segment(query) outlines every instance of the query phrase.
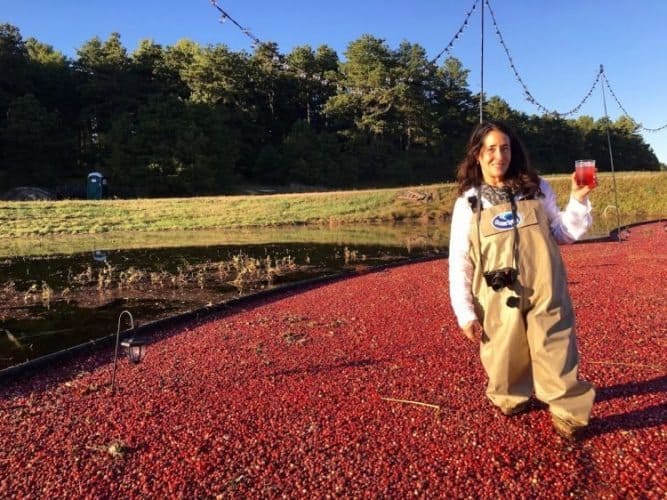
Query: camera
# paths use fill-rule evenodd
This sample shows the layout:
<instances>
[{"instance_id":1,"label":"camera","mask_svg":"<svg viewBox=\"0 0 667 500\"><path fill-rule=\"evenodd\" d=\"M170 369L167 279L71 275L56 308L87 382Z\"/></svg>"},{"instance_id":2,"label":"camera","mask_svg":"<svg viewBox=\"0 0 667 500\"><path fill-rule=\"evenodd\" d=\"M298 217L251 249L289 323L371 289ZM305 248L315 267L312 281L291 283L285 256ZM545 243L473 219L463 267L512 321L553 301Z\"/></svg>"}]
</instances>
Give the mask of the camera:
<instances>
[{"instance_id":1,"label":"camera","mask_svg":"<svg viewBox=\"0 0 667 500\"><path fill-rule=\"evenodd\" d=\"M502 268L502 269L486 272L483 275L487 285L491 287L496 292L501 290L505 287L511 287L515 282L518 276L518 271L513 268Z\"/></svg>"}]
</instances>

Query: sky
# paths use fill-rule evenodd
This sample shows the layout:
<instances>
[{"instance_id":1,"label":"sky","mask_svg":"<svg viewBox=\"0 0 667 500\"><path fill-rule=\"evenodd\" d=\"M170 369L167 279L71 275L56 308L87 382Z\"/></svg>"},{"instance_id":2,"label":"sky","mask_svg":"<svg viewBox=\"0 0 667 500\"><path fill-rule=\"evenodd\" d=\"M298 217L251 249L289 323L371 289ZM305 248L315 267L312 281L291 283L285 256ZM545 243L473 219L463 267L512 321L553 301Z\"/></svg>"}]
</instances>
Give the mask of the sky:
<instances>
[{"instance_id":1,"label":"sky","mask_svg":"<svg viewBox=\"0 0 667 500\"><path fill-rule=\"evenodd\" d=\"M667 2L661 0L488 0L503 38L519 75L534 98L547 109L563 113L574 109L587 94L602 63L608 81L625 112L605 87L606 106L609 117L614 121L625 113L647 128L657 128L667 124L667 93L663 90L667 77ZM403 40L425 47L428 58L435 58L449 43L462 25L475 0L344 0L330 1L308 0L216 0L218 6L261 41L277 42L281 53L288 54L295 46L310 45L313 49L325 44L334 49L342 60L349 43L366 33L385 40L390 49L396 49ZM252 41L229 20L221 24L221 14L209 0L59 0L0 0L0 23L8 23L18 27L24 39L33 37L72 58L76 57L77 49L96 36L105 41L113 31L120 33L123 44L130 54L142 39L150 39L166 47L184 38L203 45L223 44L235 51L252 51ZM507 101L512 108L530 114L541 114L540 110L528 101L500 43L488 7L484 7L484 31L481 24L482 0L478 0L467 26L451 48L451 55L458 58L469 72L468 84L473 93L479 92L482 81L481 47L484 40L483 88L486 96L496 95ZM574 116L587 115L597 119L605 116L602 86L598 85L586 102ZM667 164L667 128L657 132L640 132L661 162ZM623 166L615 162L616 170L623 170Z\"/></svg>"}]
</instances>

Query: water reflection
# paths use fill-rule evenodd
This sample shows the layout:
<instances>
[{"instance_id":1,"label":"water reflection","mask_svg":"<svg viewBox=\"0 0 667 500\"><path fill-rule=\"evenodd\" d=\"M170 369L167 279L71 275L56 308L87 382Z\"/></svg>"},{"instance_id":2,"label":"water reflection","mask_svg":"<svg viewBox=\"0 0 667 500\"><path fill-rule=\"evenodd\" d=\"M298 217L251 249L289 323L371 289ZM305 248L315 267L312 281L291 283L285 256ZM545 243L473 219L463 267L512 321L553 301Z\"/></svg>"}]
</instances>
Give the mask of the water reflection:
<instances>
[{"instance_id":1,"label":"water reflection","mask_svg":"<svg viewBox=\"0 0 667 500\"><path fill-rule=\"evenodd\" d=\"M94 260L98 262L106 262L107 258L107 256L106 252L99 250L95 250L92 255Z\"/></svg>"},{"instance_id":2,"label":"water reflection","mask_svg":"<svg viewBox=\"0 0 667 500\"><path fill-rule=\"evenodd\" d=\"M348 269L359 269L394 261L429 255L445 255L448 242L449 221L438 223L406 223L387 225L353 225L317 227L306 226L275 228L72 236L0 242L0 369L113 333L118 315L125 309L129 309L140 324L282 284L331 274ZM609 221L599 218L589 236L593 237L609 234Z\"/></svg>"},{"instance_id":3,"label":"water reflection","mask_svg":"<svg viewBox=\"0 0 667 500\"><path fill-rule=\"evenodd\" d=\"M170 246L175 234L162 233L166 240L163 247L123 249L121 242L109 240L109 246L68 254L47 254L2 259L0 266L0 369L112 333L118 314L125 309L129 309L140 324L283 284L331 274L345 270L366 268L389 262L430 255L445 255L448 236L441 225L406 225L308 229L296 227L294 231L225 232L216 239L245 239L253 242L209 244L211 235L205 232L189 232L190 246ZM272 238L288 241L279 243L264 241ZM292 242L291 239L311 240Z\"/></svg>"},{"instance_id":4,"label":"water reflection","mask_svg":"<svg viewBox=\"0 0 667 500\"><path fill-rule=\"evenodd\" d=\"M403 222L394 224L354 224L315 226L290 226L255 228L213 229L209 230L87 234L0 239L0 257L23 257L57 255L101 251L156 248L166 248L198 246L235 245L283 243L323 243L343 245L348 244L352 245L369 244L392 247L409 245L419 241L430 241L437 245L445 242L449 229L449 220L436 223Z\"/></svg>"}]
</instances>

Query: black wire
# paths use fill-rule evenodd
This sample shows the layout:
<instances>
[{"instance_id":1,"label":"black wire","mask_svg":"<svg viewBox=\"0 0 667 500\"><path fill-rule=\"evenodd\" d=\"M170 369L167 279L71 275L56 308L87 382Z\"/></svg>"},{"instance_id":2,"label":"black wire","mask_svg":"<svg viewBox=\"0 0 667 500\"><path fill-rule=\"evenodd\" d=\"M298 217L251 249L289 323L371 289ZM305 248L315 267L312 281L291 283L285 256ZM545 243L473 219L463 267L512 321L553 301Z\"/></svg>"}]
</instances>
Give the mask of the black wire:
<instances>
[{"instance_id":1,"label":"black wire","mask_svg":"<svg viewBox=\"0 0 667 500\"><path fill-rule=\"evenodd\" d=\"M667 128L667 123L659 127L653 128L646 127L632 118L618 98L614 91L601 66L592 85L579 104L569 111L561 113L556 111L551 111L536 100L519 73L508 47L505 42L497 22L489 0L481 0L483 13L485 3L489 10L499 41L507 56L510 67L523 90L527 100L538 108L545 114L563 118L574 114L580 110L583 105L590 97L600 81L602 79L616 103L625 115L637 125L639 130L650 132L657 132ZM474 0L473 5L467 13L462 24L444 49L438 53L436 57L431 60L429 64L435 64L444 53L448 53L468 25L468 21L480 0ZM221 13L223 20L229 20L257 45L261 45L262 41L236 20L218 4L217 0L210 0L211 4ZM479 98L483 100L483 82ZM480 105L480 120L483 118Z\"/></svg>"},{"instance_id":2,"label":"black wire","mask_svg":"<svg viewBox=\"0 0 667 500\"><path fill-rule=\"evenodd\" d=\"M261 41L247 29L241 25L232 17L224 10L219 6L216 0L211 0L211 4L222 14L222 20L228 19L235 25L248 37L257 45L261 45Z\"/></svg>"},{"instance_id":3,"label":"black wire","mask_svg":"<svg viewBox=\"0 0 667 500\"><path fill-rule=\"evenodd\" d=\"M464 31L468 24L468 21L480 0L475 0L471 8L467 13L462 24L445 48L437 54L438 55L429 62L434 65L440 57L445 53L449 53L454 43Z\"/></svg>"},{"instance_id":4,"label":"black wire","mask_svg":"<svg viewBox=\"0 0 667 500\"><path fill-rule=\"evenodd\" d=\"M651 128L645 127L632 118L620 101L612 89L608 79L601 65L600 74L602 75L604 86L605 84L607 88L617 104L626 117L633 121L637 126L638 130L642 130L650 132L655 132L660 131L667 128L667 123L659 127L655 128ZM608 117L606 113L606 106L605 109L605 115ZM603 94L604 96L604 89Z\"/></svg>"}]
</instances>

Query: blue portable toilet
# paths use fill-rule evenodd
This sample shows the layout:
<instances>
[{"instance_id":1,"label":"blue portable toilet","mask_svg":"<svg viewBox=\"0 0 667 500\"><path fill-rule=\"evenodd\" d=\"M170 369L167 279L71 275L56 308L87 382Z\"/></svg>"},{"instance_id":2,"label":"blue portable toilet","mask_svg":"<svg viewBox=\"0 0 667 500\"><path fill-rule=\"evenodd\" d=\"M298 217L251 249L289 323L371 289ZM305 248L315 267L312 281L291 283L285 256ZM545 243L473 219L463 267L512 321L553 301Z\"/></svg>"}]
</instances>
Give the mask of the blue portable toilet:
<instances>
[{"instance_id":1,"label":"blue portable toilet","mask_svg":"<svg viewBox=\"0 0 667 500\"><path fill-rule=\"evenodd\" d=\"M99 172L92 172L88 174L87 183L87 199L91 199L96 200L102 199L105 193L106 189L106 178Z\"/></svg>"}]
</instances>

